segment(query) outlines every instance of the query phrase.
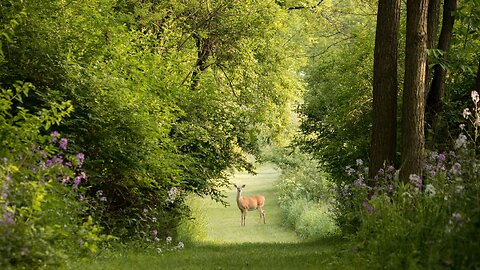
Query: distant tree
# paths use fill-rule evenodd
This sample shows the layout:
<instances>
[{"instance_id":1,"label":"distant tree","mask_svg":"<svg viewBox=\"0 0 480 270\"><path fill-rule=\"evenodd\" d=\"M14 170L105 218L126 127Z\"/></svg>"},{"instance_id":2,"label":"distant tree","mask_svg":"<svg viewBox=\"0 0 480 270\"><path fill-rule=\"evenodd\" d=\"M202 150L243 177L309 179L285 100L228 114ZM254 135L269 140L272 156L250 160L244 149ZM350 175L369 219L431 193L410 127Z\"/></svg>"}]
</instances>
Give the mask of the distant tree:
<instances>
[{"instance_id":1,"label":"distant tree","mask_svg":"<svg viewBox=\"0 0 480 270\"><path fill-rule=\"evenodd\" d=\"M433 78L428 94L426 106L426 119L427 123L435 133L436 119L442 108L442 101L445 94L445 82L447 71L445 67L440 64L435 64ZM454 22L455 19L453 13L457 7L457 0L445 0L443 8L443 14L442 27L438 43L437 49L441 51L440 60L443 62L450 47L453 30Z\"/></svg>"}]
</instances>

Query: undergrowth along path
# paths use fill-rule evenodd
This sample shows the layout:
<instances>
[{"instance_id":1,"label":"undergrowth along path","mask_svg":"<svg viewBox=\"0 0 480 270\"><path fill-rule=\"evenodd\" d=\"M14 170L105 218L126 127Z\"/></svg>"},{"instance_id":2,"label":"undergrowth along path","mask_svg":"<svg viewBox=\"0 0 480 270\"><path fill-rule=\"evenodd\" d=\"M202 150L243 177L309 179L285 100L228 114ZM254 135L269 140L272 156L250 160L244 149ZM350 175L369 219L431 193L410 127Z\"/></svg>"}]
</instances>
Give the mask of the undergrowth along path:
<instances>
[{"instance_id":1,"label":"undergrowth along path","mask_svg":"<svg viewBox=\"0 0 480 270\"><path fill-rule=\"evenodd\" d=\"M92 261L82 261L73 263L69 268L87 270L121 270L140 269L144 270L163 269L186 269L190 270L201 269L364 269L348 243L339 237L327 238L312 242L304 242L290 229L283 225L282 215L275 192L274 184L280 173L271 166L266 165L259 168L255 176L245 173L239 173L231 180L235 184L246 185L243 195L247 196L261 194L267 199L265 207L267 224L260 223L259 214L257 210L248 213L245 227L240 226L241 215L236 203L236 190L232 188L226 191L227 201L231 206L226 207L209 199L201 199L195 200L195 205L196 216L200 216L206 226L206 236L202 241L187 244L182 250L156 252L151 250L112 250Z\"/></svg>"}]
</instances>

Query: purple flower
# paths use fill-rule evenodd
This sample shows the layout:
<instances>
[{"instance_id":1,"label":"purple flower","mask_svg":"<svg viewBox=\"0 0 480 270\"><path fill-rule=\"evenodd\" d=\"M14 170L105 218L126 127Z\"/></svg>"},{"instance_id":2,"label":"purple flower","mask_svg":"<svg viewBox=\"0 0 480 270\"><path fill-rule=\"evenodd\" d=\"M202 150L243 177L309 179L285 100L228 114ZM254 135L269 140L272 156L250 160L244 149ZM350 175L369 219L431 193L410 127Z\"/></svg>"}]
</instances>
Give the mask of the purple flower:
<instances>
[{"instance_id":1,"label":"purple flower","mask_svg":"<svg viewBox=\"0 0 480 270\"><path fill-rule=\"evenodd\" d=\"M74 179L74 187L77 188L78 188L78 187L81 182L81 176L76 176Z\"/></svg>"},{"instance_id":2,"label":"purple flower","mask_svg":"<svg viewBox=\"0 0 480 270\"><path fill-rule=\"evenodd\" d=\"M153 238L156 238L158 234L158 232L155 228L153 231L152 229L152 234Z\"/></svg>"},{"instance_id":3,"label":"purple flower","mask_svg":"<svg viewBox=\"0 0 480 270\"><path fill-rule=\"evenodd\" d=\"M444 162L446 160L446 156L445 153L440 153L438 157L439 161Z\"/></svg>"},{"instance_id":4,"label":"purple flower","mask_svg":"<svg viewBox=\"0 0 480 270\"><path fill-rule=\"evenodd\" d=\"M79 199L82 201L85 199L85 195L81 194L80 193Z\"/></svg>"},{"instance_id":5,"label":"purple flower","mask_svg":"<svg viewBox=\"0 0 480 270\"><path fill-rule=\"evenodd\" d=\"M372 213L374 210L373 206L366 201L365 200L362 204L362 206L368 213Z\"/></svg>"},{"instance_id":6,"label":"purple flower","mask_svg":"<svg viewBox=\"0 0 480 270\"><path fill-rule=\"evenodd\" d=\"M60 141L59 146L60 149L65 150L67 149L68 140L66 138L62 138Z\"/></svg>"},{"instance_id":7,"label":"purple flower","mask_svg":"<svg viewBox=\"0 0 480 270\"><path fill-rule=\"evenodd\" d=\"M59 155L54 155L51 160L53 164L54 163L63 163L63 156Z\"/></svg>"},{"instance_id":8,"label":"purple flower","mask_svg":"<svg viewBox=\"0 0 480 270\"><path fill-rule=\"evenodd\" d=\"M52 141L53 143L57 143L57 139L60 134L58 131L53 131L51 135L52 137Z\"/></svg>"},{"instance_id":9,"label":"purple flower","mask_svg":"<svg viewBox=\"0 0 480 270\"><path fill-rule=\"evenodd\" d=\"M4 212L2 218L0 220L0 224L7 225L5 226L14 225L16 224L14 217L15 219L15 214L7 210L7 211Z\"/></svg>"},{"instance_id":10,"label":"purple flower","mask_svg":"<svg viewBox=\"0 0 480 270\"><path fill-rule=\"evenodd\" d=\"M65 166L71 169L73 167L71 162L69 161L65 163Z\"/></svg>"},{"instance_id":11,"label":"purple flower","mask_svg":"<svg viewBox=\"0 0 480 270\"><path fill-rule=\"evenodd\" d=\"M364 187L367 185L361 180L363 179L358 179L354 181L353 185L356 187Z\"/></svg>"},{"instance_id":12,"label":"purple flower","mask_svg":"<svg viewBox=\"0 0 480 270\"><path fill-rule=\"evenodd\" d=\"M69 183L70 177L68 176L64 176L62 179L62 183L65 185L67 185L68 181Z\"/></svg>"},{"instance_id":13,"label":"purple flower","mask_svg":"<svg viewBox=\"0 0 480 270\"><path fill-rule=\"evenodd\" d=\"M82 167L85 157L86 156L82 153L78 153L76 156L77 165L79 168Z\"/></svg>"}]
</instances>

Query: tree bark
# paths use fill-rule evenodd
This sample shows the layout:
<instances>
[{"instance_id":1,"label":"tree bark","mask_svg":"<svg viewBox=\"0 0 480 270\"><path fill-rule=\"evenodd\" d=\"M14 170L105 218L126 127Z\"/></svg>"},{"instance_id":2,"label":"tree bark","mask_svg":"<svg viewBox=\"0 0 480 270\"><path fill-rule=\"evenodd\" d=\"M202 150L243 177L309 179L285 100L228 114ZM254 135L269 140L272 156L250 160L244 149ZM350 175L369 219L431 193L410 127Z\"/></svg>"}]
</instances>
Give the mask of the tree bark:
<instances>
[{"instance_id":1,"label":"tree bark","mask_svg":"<svg viewBox=\"0 0 480 270\"><path fill-rule=\"evenodd\" d=\"M446 70L440 64L434 65L434 74L429 93L428 94L426 107L427 125L429 124L435 134L437 116L442 110L442 101L445 94L445 88ZM454 17L452 13L456 10L457 4L457 0L444 0L443 16L442 27L437 48L445 53L440 58L441 62L445 58L450 46L454 23Z\"/></svg>"},{"instance_id":2,"label":"tree bark","mask_svg":"<svg viewBox=\"0 0 480 270\"><path fill-rule=\"evenodd\" d=\"M402 160L400 170L400 181L409 182L409 176L413 174L420 176L422 175L422 164L424 148L424 116L425 94L425 85L427 50L427 20L428 0L407 0L407 19L406 52L402 116L402 121L401 150Z\"/></svg>"},{"instance_id":3,"label":"tree bark","mask_svg":"<svg viewBox=\"0 0 480 270\"><path fill-rule=\"evenodd\" d=\"M436 48L436 43L438 39L437 37L439 25L441 0L429 0L428 6L427 29L427 49L431 49ZM425 86L427 92L429 88L433 72L433 68L431 69L429 68L429 64L427 59L426 81Z\"/></svg>"},{"instance_id":4,"label":"tree bark","mask_svg":"<svg viewBox=\"0 0 480 270\"><path fill-rule=\"evenodd\" d=\"M375 185L372 181L380 169L386 166L394 164L396 151L397 111L397 95L398 91L397 72L398 40L398 35L400 19L400 0L380 0L378 6L374 59L373 90L373 120L370 155L369 174L370 186Z\"/></svg>"}]
</instances>

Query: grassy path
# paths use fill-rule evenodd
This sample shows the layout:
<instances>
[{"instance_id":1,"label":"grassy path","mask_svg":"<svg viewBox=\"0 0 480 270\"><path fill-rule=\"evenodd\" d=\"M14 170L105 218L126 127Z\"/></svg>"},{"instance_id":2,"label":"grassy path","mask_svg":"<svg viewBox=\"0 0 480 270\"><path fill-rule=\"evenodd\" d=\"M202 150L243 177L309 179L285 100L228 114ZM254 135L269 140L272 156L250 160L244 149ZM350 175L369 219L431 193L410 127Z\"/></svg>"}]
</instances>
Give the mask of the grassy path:
<instances>
[{"instance_id":1,"label":"grassy path","mask_svg":"<svg viewBox=\"0 0 480 270\"><path fill-rule=\"evenodd\" d=\"M227 199L231 206L225 207L208 199L199 200L198 208L202 217L206 223L206 239L196 244L189 244L183 250L171 251L164 251L159 254L153 251L142 251L130 250L116 252L93 261L74 263L73 269L131 270L140 269L268 269L360 269L348 252L344 254L343 250L348 250L346 243L342 240L337 238L325 239L315 242L304 242L296 236L294 232L282 226L282 215L277 203L277 197L274 192L274 181L279 177L279 172L270 167L266 166L258 169L258 175L254 176L244 173L237 174L232 182L246 185L243 195L263 194L266 198L266 212L267 224L260 224L258 211L249 212L247 216L246 227L240 227L240 214L235 201L236 192L233 188L226 191Z\"/></svg>"},{"instance_id":2,"label":"grassy path","mask_svg":"<svg viewBox=\"0 0 480 270\"><path fill-rule=\"evenodd\" d=\"M245 227L240 227L241 213L236 204L236 191L233 186L226 193L227 201L231 206L225 207L209 199L202 200L200 208L204 210L204 217L207 222L207 237L206 241L217 243L245 243L249 242L264 243L282 242L283 243L292 243L301 241L292 230L285 228L282 224L281 210L278 206L277 197L274 191L274 182L278 179L279 173L270 166L262 166L257 171L257 175L253 176L247 173L239 173L231 180L238 185L246 184L242 195L247 196L261 194L265 196L266 200L265 207L267 224L260 223L259 214L257 210L248 212Z\"/></svg>"}]
</instances>

